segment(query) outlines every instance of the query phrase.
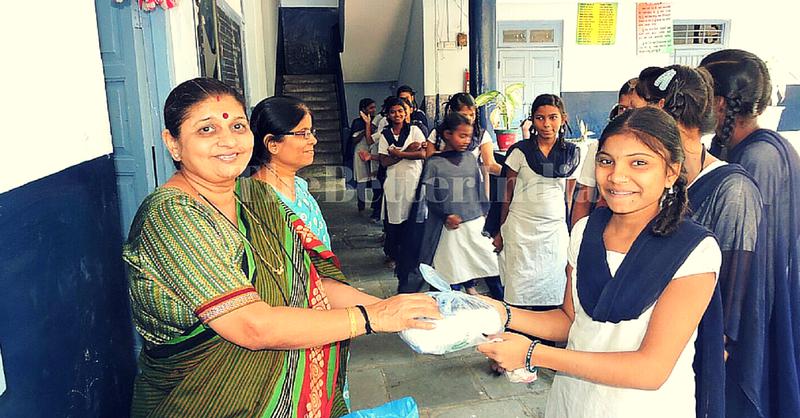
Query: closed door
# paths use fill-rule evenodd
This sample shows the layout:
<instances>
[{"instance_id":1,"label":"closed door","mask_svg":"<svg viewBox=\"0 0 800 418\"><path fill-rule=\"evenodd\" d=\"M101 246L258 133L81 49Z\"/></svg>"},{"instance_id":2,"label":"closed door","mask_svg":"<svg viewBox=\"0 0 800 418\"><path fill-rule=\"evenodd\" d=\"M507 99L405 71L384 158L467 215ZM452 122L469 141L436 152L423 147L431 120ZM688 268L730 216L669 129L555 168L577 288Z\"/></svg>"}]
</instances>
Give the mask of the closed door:
<instances>
[{"instance_id":1,"label":"closed door","mask_svg":"<svg viewBox=\"0 0 800 418\"><path fill-rule=\"evenodd\" d=\"M172 172L159 134L161 123L159 115L159 81L164 82L166 69L157 65L153 48L150 17L140 10L136 2L117 3L106 0L95 0L98 29L112 139L123 238L127 236L131 222L141 201Z\"/></svg>"},{"instance_id":2,"label":"closed door","mask_svg":"<svg viewBox=\"0 0 800 418\"><path fill-rule=\"evenodd\" d=\"M521 82L525 85L519 97L521 105L515 112L511 126L519 126L522 120L528 116L532 102L538 95L547 93L560 95L560 49L556 48L549 49L519 50L499 50L499 61L498 85L502 92L505 87L514 83Z\"/></svg>"}]
</instances>

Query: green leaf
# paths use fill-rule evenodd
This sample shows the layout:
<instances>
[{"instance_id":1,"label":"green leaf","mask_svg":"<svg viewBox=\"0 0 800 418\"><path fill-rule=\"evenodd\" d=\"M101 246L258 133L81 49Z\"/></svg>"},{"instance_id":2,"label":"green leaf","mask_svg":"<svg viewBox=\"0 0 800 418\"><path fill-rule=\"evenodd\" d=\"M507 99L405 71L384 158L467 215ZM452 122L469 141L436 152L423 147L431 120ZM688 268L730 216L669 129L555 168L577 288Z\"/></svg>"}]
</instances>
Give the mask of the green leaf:
<instances>
[{"instance_id":1,"label":"green leaf","mask_svg":"<svg viewBox=\"0 0 800 418\"><path fill-rule=\"evenodd\" d=\"M477 107L483 106L496 100L500 92L496 90L491 90L481 94L475 98L475 103Z\"/></svg>"},{"instance_id":2,"label":"green leaf","mask_svg":"<svg viewBox=\"0 0 800 418\"><path fill-rule=\"evenodd\" d=\"M507 97L512 95L524 87L524 83L520 82L516 83L514 83L507 86L506 87L504 93Z\"/></svg>"}]
</instances>

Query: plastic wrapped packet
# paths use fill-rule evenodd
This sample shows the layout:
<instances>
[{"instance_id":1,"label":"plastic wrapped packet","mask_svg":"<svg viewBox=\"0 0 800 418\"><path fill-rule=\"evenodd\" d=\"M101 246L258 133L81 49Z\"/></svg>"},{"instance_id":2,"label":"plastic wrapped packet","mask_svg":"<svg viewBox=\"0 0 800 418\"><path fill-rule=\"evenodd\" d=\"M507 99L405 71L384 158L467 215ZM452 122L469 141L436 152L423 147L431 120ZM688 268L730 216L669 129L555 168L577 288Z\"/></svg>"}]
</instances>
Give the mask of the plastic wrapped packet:
<instances>
[{"instance_id":1,"label":"plastic wrapped packet","mask_svg":"<svg viewBox=\"0 0 800 418\"><path fill-rule=\"evenodd\" d=\"M510 371L506 371L505 374L508 379L511 383L531 383L537 380L537 374L534 370L533 374L524 368L520 368Z\"/></svg>"},{"instance_id":2,"label":"plastic wrapped packet","mask_svg":"<svg viewBox=\"0 0 800 418\"><path fill-rule=\"evenodd\" d=\"M401 332L400 337L416 352L426 354L443 354L474 346L489 341L485 336L501 332L503 328L502 319L493 306L478 297L451 290L449 284L441 278L437 272L430 266L422 264L420 270L425 280L441 292L428 292L437 302L443 319L430 321L436 323L436 328L432 330L409 329Z\"/></svg>"}]
</instances>

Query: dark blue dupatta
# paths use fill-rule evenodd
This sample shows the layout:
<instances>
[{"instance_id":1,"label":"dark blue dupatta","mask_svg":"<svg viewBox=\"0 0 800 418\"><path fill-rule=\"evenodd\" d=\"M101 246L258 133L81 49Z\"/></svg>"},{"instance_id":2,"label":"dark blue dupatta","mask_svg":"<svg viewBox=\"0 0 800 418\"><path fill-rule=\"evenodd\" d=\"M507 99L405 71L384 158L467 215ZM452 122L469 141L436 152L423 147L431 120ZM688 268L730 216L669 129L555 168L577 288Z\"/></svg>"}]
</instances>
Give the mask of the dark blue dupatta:
<instances>
[{"instance_id":1,"label":"dark blue dupatta","mask_svg":"<svg viewBox=\"0 0 800 418\"><path fill-rule=\"evenodd\" d=\"M657 236L652 231L652 223L647 225L634 242L616 273L612 276L608 265L603 233L612 215L610 208L602 207L594 210L589 217L580 248L577 264L577 291L582 307L594 321L617 323L638 318L645 311L654 305L682 264L702 240L712 235L708 230L688 219L682 221L677 230L669 236ZM696 379L697 416L707 418L724 418L724 375L722 313L718 286L698 329L694 367Z\"/></svg>"},{"instance_id":2,"label":"dark blue dupatta","mask_svg":"<svg viewBox=\"0 0 800 418\"><path fill-rule=\"evenodd\" d=\"M800 417L800 184L800 158L787 140L772 130L760 129L752 133L729 151L728 161L740 163L752 174L762 194L764 202L764 217L762 224L766 237L763 244L758 245L756 267L766 277L772 298L768 299L769 323L765 368L760 399L749 399L758 409L758 413L766 417ZM776 149L780 159L775 159L771 153L757 153L750 147L760 143L767 143Z\"/></svg>"}]
</instances>

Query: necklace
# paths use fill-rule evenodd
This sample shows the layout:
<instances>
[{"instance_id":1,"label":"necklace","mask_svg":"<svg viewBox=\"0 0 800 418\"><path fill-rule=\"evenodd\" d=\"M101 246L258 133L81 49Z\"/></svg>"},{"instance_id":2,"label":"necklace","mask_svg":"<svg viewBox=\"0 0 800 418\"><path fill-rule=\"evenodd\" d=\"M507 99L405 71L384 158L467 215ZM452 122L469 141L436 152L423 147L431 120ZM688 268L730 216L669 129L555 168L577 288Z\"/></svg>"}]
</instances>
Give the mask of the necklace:
<instances>
[{"instance_id":1,"label":"necklace","mask_svg":"<svg viewBox=\"0 0 800 418\"><path fill-rule=\"evenodd\" d=\"M265 259L242 231L213 203L196 189L189 181L182 171L180 173L187 185L200 197L209 205L221 216L226 220L229 225L233 228L249 247L255 255L277 275L282 275L284 272L284 264L279 254L270 245L269 249L278 261L278 267L274 266ZM256 219L254 215L241 201L234 192L234 198L239 206L245 209L251 217L252 219ZM259 221L256 222L260 225Z\"/></svg>"},{"instance_id":2,"label":"necklace","mask_svg":"<svg viewBox=\"0 0 800 418\"><path fill-rule=\"evenodd\" d=\"M274 168L269 164L265 164L264 167L267 168L284 187L286 187L287 191L290 191L292 196L294 197L295 193L295 189L294 185L290 185L284 181Z\"/></svg>"}]
</instances>

